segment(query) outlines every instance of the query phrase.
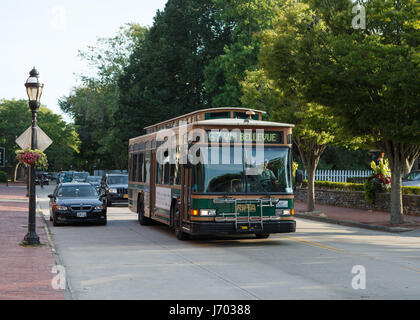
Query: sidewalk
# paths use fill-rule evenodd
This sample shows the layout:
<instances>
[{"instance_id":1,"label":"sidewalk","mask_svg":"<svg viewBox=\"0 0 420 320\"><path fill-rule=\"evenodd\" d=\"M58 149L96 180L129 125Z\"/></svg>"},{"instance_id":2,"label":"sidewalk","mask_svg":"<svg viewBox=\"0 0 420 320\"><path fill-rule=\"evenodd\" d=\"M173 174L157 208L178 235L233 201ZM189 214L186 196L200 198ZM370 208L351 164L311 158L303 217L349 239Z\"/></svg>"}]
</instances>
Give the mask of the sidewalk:
<instances>
[{"instance_id":1,"label":"sidewalk","mask_svg":"<svg viewBox=\"0 0 420 320\"><path fill-rule=\"evenodd\" d=\"M28 199L26 196L26 186L9 184L9 188L2 184L0 187L0 300L13 300L17 299L22 300L53 300L64 299L63 292L52 288L51 281L56 274L52 273L52 267L56 264L50 248L44 222L41 217L37 214L36 225L36 231L43 245L38 247L25 247L20 244L27 232L28 220Z\"/></svg>"},{"instance_id":2,"label":"sidewalk","mask_svg":"<svg viewBox=\"0 0 420 320\"><path fill-rule=\"evenodd\" d=\"M314 220L350 226L390 232L398 232L411 231L416 229L420 229L420 216L416 216L404 215L404 224L400 225L390 225L390 212L372 211L358 209L316 204L314 212L307 212L307 206L305 202L294 201L296 213L295 216Z\"/></svg>"}]
</instances>

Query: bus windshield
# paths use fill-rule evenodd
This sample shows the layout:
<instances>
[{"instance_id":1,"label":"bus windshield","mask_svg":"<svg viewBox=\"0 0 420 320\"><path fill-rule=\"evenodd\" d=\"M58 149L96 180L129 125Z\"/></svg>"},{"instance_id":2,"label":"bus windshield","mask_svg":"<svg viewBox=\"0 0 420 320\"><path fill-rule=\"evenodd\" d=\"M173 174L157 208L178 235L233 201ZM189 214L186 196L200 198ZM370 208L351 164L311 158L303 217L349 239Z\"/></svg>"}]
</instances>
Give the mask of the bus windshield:
<instances>
[{"instance_id":1,"label":"bus windshield","mask_svg":"<svg viewBox=\"0 0 420 320\"><path fill-rule=\"evenodd\" d=\"M193 186L193 192L200 193L221 193L225 194L234 193L261 193L265 194L278 193L292 193L291 153L290 148L268 146L264 147L264 156L251 158L250 150L242 147L239 151L232 146L227 148L231 158L227 161L222 159L222 148L218 148L219 157L218 161L211 161L212 147L208 147L208 151L200 151L201 160L199 164L193 166L192 172ZM203 157L208 157L208 161L203 161Z\"/></svg>"}]
</instances>

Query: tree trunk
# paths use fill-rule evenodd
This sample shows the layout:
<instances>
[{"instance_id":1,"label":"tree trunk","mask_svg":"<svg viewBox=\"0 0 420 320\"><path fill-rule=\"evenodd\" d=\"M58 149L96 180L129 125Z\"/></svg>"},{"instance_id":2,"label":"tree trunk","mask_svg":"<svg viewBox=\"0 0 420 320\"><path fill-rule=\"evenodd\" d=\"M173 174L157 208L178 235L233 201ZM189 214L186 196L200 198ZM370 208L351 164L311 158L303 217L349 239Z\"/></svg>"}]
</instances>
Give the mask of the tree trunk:
<instances>
[{"instance_id":1,"label":"tree trunk","mask_svg":"<svg viewBox=\"0 0 420 320\"><path fill-rule=\"evenodd\" d=\"M398 160L391 170L391 212L390 223L396 225L404 223L403 211L402 189L402 175L401 177L402 167Z\"/></svg>"},{"instance_id":2,"label":"tree trunk","mask_svg":"<svg viewBox=\"0 0 420 320\"><path fill-rule=\"evenodd\" d=\"M317 166L319 162L320 157L324 151L327 145L319 145L310 141L305 141L299 138L300 137L295 137L295 143L297 147L303 163L307 171L308 177L308 183L307 206L307 211L311 212L315 210L315 174Z\"/></svg>"},{"instance_id":3,"label":"tree trunk","mask_svg":"<svg viewBox=\"0 0 420 320\"><path fill-rule=\"evenodd\" d=\"M315 183L315 177L316 165L310 164L305 164L307 170L308 176L308 182L307 203L307 211L310 212L314 211L315 207L315 186L314 181Z\"/></svg>"}]
</instances>

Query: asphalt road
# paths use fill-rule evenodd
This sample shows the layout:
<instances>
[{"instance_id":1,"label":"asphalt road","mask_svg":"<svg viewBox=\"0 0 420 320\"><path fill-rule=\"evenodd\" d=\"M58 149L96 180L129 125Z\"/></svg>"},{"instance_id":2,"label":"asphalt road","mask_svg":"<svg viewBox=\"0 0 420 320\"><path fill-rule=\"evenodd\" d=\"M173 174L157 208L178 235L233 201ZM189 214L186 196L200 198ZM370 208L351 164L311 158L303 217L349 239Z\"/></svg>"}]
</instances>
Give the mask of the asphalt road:
<instances>
[{"instance_id":1,"label":"asphalt road","mask_svg":"<svg viewBox=\"0 0 420 320\"><path fill-rule=\"evenodd\" d=\"M297 232L292 234L276 234L267 239L256 239L252 236L205 238L180 241L164 225L140 226L137 221L137 216L125 207L110 207L108 211L108 226L68 226L54 227L48 221L52 239L60 261L64 265L71 294L66 298L81 299L178 299L183 300L210 299L261 300L280 299L418 299L420 295L420 231L397 234L346 227L300 219L297 220ZM48 220L48 195L54 186L45 186L43 190L38 187L38 205Z\"/></svg>"}]
</instances>

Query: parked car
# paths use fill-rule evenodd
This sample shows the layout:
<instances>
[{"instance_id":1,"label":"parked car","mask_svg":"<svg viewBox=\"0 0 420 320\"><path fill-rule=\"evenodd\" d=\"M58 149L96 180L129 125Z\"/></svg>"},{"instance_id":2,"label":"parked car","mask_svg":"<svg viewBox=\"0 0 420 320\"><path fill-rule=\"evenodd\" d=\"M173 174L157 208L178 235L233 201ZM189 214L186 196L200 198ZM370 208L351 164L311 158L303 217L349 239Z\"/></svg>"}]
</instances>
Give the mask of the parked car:
<instances>
[{"instance_id":1,"label":"parked car","mask_svg":"<svg viewBox=\"0 0 420 320\"><path fill-rule=\"evenodd\" d=\"M88 183L59 183L56 187L53 193L47 196L50 198L49 209L50 207L50 221L52 221L54 226L56 226L67 223L86 222L95 222L103 225L107 225L107 211L103 199L92 185Z\"/></svg>"},{"instance_id":2,"label":"parked car","mask_svg":"<svg viewBox=\"0 0 420 320\"><path fill-rule=\"evenodd\" d=\"M415 170L413 171L402 178L402 186L415 186L420 187L420 170Z\"/></svg>"},{"instance_id":3,"label":"parked car","mask_svg":"<svg viewBox=\"0 0 420 320\"><path fill-rule=\"evenodd\" d=\"M88 172L74 172L72 178L72 182L86 182L86 178L90 175L89 174Z\"/></svg>"},{"instance_id":4,"label":"parked car","mask_svg":"<svg viewBox=\"0 0 420 320\"><path fill-rule=\"evenodd\" d=\"M107 206L111 206L115 203L122 204L128 204L128 174L105 174L103 177L101 182L100 193L106 200Z\"/></svg>"},{"instance_id":5,"label":"parked car","mask_svg":"<svg viewBox=\"0 0 420 320\"><path fill-rule=\"evenodd\" d=\"M89 176L86 178L86 182L87 182L94 186L98 191L99 193L101 184L102 177L100 176Z\"/></svg>"}]
</instances>

